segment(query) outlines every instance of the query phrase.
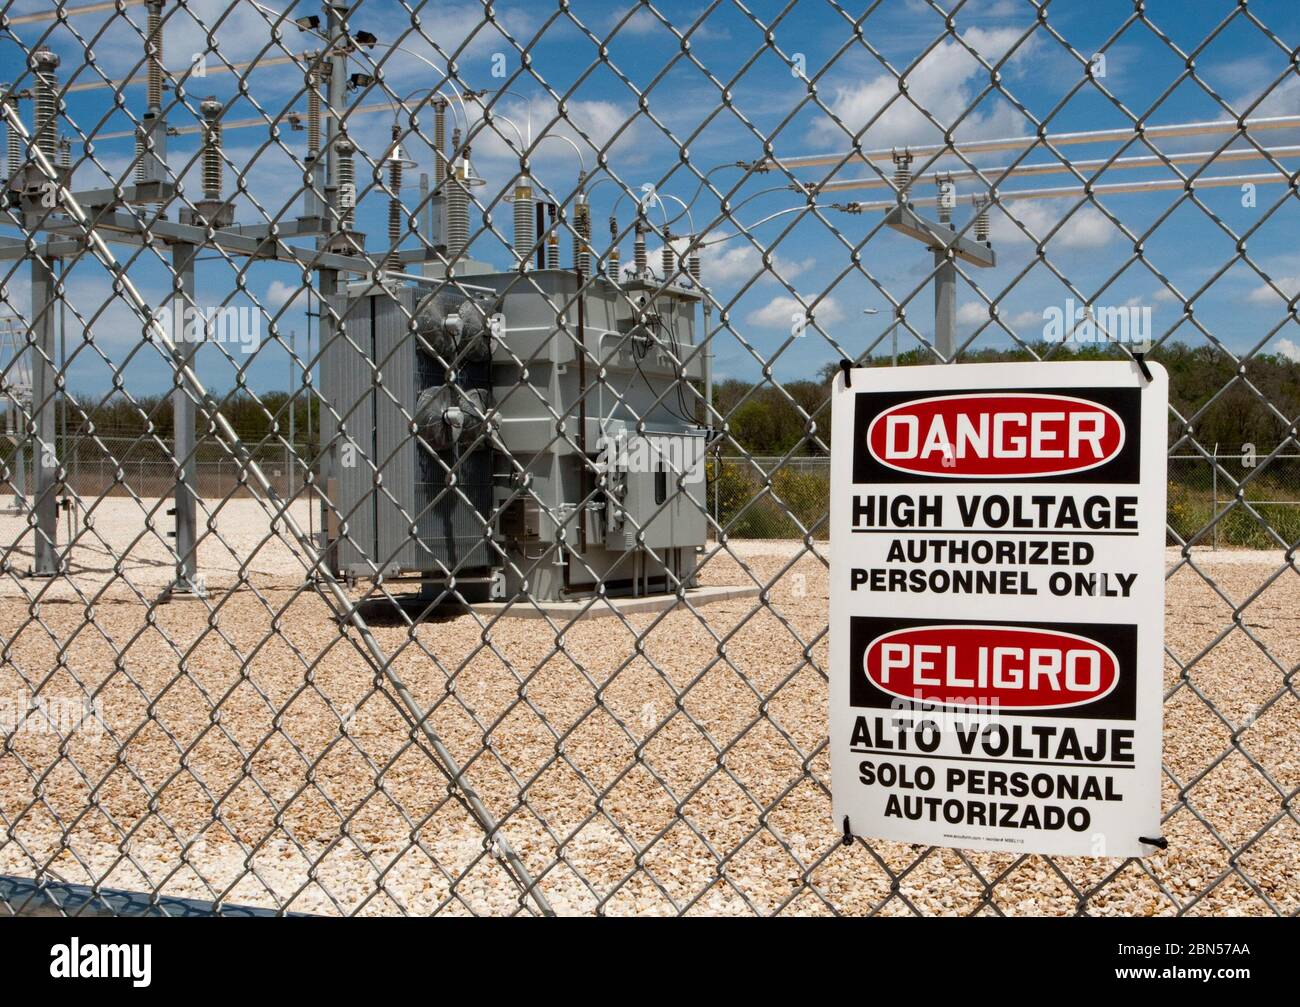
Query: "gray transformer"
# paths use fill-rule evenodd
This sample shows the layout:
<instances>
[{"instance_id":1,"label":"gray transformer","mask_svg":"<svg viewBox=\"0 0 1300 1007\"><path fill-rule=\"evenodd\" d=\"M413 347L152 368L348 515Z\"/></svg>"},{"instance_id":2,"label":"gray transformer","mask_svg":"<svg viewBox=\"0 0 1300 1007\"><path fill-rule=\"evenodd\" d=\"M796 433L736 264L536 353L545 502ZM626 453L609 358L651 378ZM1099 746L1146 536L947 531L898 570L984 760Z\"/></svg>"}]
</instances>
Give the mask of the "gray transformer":
<instances>
[{"instance_id":1,"label":"gray transformer","mask_svg":"<svg viewBox=\"0 0 1300 1007\"><path fill-rule=\"evenodd\" d=\"M692 584L698 551L706 543L705 430L694 422L696 395L684 384L704 379L704 355L695 348L696 289L632 280L618 286L603 277L588 280L579 306L576 272L557 269L508 274L474 273L431 287L412 284L343 295L330 303L343 324L322 352L324 515L327 554L336 573L353 578L412 576L436 594L454 577L456 591L471 601L529 598L547 603L593 595L645 595Z\"/></svg>"}]
</instances>

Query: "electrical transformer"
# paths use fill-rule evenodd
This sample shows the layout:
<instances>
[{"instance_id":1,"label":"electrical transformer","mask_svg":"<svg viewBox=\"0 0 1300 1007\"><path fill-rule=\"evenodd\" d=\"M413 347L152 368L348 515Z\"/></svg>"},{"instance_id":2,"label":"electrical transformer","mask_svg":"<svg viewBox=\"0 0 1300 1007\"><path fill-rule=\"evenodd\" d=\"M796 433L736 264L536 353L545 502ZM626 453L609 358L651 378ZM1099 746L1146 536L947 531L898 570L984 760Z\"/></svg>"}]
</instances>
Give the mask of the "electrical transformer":
<instances>
[{"instance_id":1,"label":"electrical transformer","mask_svg":"<svg viewBox=\"0 0 1300 1007\"><path fill-rule=\"evenodd\" d=\"M359 284L330 303L341 322L322 350L323 439L327 447L324 512L327 553L336 573L353 578L414 577L430 592L442 592L454 576L455 590L471 601L528 598L544 602L577 599L602 591L610 596L662 593L692 580L699 550L706 541L705 430L694 422L695 398L685 383L704 379L704 354L695 351L695 319L700 293L695 287L642 279L589 278L578 297L578 271L537 268L526 273L460 272L453 280L429 279L378 288Z\"/></svg>"}]
</instances>

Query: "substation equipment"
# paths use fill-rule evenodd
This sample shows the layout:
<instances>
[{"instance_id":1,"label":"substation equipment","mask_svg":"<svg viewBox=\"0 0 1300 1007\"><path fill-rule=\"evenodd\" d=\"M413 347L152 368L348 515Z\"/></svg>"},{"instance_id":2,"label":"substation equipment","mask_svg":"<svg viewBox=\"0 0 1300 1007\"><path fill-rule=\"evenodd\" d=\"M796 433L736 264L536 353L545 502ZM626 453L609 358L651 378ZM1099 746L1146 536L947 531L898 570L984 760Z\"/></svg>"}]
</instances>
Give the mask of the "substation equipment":
<instances>
[{"instance_id":1,"label":"substation equipment","mask_svg":"<svg viewBox=\"0 0 1300 1007\"><path fill-rule=\"evenodd\" d=\"M374 75L347 71L376 37L347 27L348 6L332 0L316 15L293 19L319 48L305 54L211 66L210 74L288 62L303 71L307 108L275 119L307 134L300 212L271 223L235 224L236 197L224 190L221 136L228 103L203 99L196 124L172 126L163 66L164 0L117 0L148 11L144 50L147 107L132 131L93 135L94 141L135 137L135 182L75 192L56 52L39 45L18 85L0 89L0 111L9 129L4 208L28 238L0 237L0 260L30 262L32 299L25 382L13 371L1 391L21 418L16 459L32 458L30 498L15 500L35 529L33 576L54 576L67 571L56 522L66 474L58 459L55 321L64 295L61 262L89 254L108 267L138 312L150 310L105 243L169 253L175 281L172 305L195 306L198 253L284 262L316 277L310 293L318 308L322 456L302 480L319 494L323 532L308 557L341 578L417 579L425 587L477 597L556 599L677 590L692 583L707 524L702 456L711 432L693 419L698 401L711 418L711 355L695 324L698 310L708 333L710 301L699 276L701 236L662 234L661 268L650 268L648 207L637 203L633 265L621 269L617 220L603 255L592 252L590 192L597 186L580 176L568 204L535 193L535 179L522 172L513 186L514 232L505 269L472 259L470 219L474 176L468 140L445 135L451 96L427 88L418 104L348 105L347 89L373 86ZM1300 158L1300 146L1257 144L1086 159L960 167L934 174L937 196L918 196L913 162L1080 144L1127 144L1133 131L1121 128L863 150L777 157L735 165L753 172L893 163L893 172L789 185L800 196L851 214L882 212L885 224L934 254L935 349L941 360L956 360L956 281L961 267L994 268L988 212L1012 202L1192 190L1175 166L1194 165L1196 189L1290 183L1275 160ZM203 593L196 561L196 405L261 493L277 494L193 371L195 343L156 339L175 370L175 593ZM345 125L357 115L378 110L395 114L393 141L378 161L388 199L388 247L366 255L366 237L356 229L358 150ZM434 109L434 184L423 176L414 213L400 199L405 160L396 113ZM1300 129L1300 115L1143 126L1145 141ZM168 139L183 133L201 136L202 192L192 203L168 169ZM1095 174L1067 185L1000 188L1001 181L1083 171ZM1208 163L1271 161L1266 171L1221 175L1200 171ZM883 200L823 203L832 192L889 189ZM1169 170L1177 177L1099 182L1101 174ZM955 227L951 209L961 202L973 206L970 221ZM573 235L571 264L561 265L561 232ZM132 80L78 83L75 90L127 86ZM284 507L282 519L301 543L307 537ZM957 196L958 182L972 182L976 191ZM265 115L224 128L266 124ZM180 202L176 220L159 211Z\"/></svg>"},{"instance_id":2,"label":"substation equipment","mask_svg":"<svg viewBox=\"0 0 1300 1007\"><path fill-rule=\"evenodd\" d=\"M42 46L31 55L28 88L0 93L9 138L6 206L40 242L0 239L0 259L29 259L32 281L31 414L32 457L53 458L57 448L54 306L62 295L60 263L100 241L166 249L176 279L172 307L197 305L196 260L205 249L228 256L287 262L314 273L320 337L319 384L322 456L305 479L322 501L319 555L335 577L417 580L429 592L451 589L468 600L530 598L542 601L676 591L694 583L697 554L706 542L705 428L695 422L692 383L711 386L708 355L695 339L701 295L699 250L665 234L659 275L648 265L646 208L638 203L634 263L621 270L615 220L609 250L597 260L591 248L591 214L582 176L568 208L533 195L534 180L522 174L513 187L514 230L509 269L498 269L470 257L474 177L468 142L445 136L450 99L432 89L419 108L434 108L434 183L422 175L419 210L403 206L400 191L406 161L395 116L392 145L380 159L389 199L388 247L366 256L366 236L357 230L357 148L346 128L347 90L373 80L348 71L348 60L376 38L346 27L346 6L325 2L322 16L296 19L322 48L294 59L304 69L307 112L286 119L307 134L300 215L273 223L236 224L236 197L223 186L222 120L229 106L213 97L199 102L200 122L177 128L167 119L184 101L164 103L163 0L145 0L147 107L137 127L134 183L74 192L56 53ZM175 580L167 594L204 593L197 561L196 402L207 414L220 403L193 391L194 342L159 342L180 376L175 393ZM35 532L33 576L59 576L68 566L58 543L57 509L66 492L61 465L36 464L30 509ZM186 132L201 137L201 198L195 199L168 170L167 141ZM560 234L572 234L572 263L561 266ZM26 102L33 106L31 130L22 122Z\"/></svg>"}]
</instances>

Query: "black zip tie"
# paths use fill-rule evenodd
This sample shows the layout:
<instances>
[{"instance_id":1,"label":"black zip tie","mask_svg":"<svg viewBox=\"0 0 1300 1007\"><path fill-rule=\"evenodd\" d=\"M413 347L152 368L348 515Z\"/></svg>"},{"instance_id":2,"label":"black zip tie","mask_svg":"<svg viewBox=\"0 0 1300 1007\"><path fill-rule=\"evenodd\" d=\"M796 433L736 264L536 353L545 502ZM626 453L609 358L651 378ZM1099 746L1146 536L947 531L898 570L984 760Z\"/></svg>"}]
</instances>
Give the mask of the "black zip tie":
<instances>
[{"instance_id":1,"label":"black zip tie","mask_svg":"<svg viewBox=\"0 0 1300 1007\"><path fill-rule=\"evenodd\" d=\"M1139 837L1140 842L1154 846L1162 850L1167 849L1169 845L1168 840L1162 836L1160 837Z\"/></svg>"},{"instance_id":2,"label":"black zip tie","mask_svg":"<svg viewBox=\"0 0 1300 1007\"><path fill-rule=\"evenodd\" d=\"M845 388L851 388L851 371L854 365L846 358L842 358L839 362L839 366L844 376Z\"/></svg>"},{"instance_id":3,"label":"black zip tie","mask_svg":"<svg viewBox=\"0 0 1300 1007\"><path fill-rule=\"evenodd\" d=\"M1149 383L1154 379L1146 360L1146 354L1143 352L1134 352L1133 356L1145 380Z\"/></svg>"},{"instance_id":4,"label":"black zip tie","mask_svg":"<svg viewBox=\"0 0 1300 1007\"><path fill-rule=\"evenodd\" d=\"M849 816L845 815L843 819L843 831L842 846L851 846L854 838L851 832ZM847 361L843 361L842 364L847 363Z\"/></svg>"}]
</instances>

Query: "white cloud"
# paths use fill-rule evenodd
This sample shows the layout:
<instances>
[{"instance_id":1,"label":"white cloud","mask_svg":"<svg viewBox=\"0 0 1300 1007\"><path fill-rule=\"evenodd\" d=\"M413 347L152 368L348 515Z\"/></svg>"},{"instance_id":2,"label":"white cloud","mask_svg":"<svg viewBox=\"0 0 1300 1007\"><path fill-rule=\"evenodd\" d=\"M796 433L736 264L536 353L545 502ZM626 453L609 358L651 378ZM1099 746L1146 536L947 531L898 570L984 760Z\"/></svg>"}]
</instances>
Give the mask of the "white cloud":
<instances>
[{"instance_id":1,"label":"white cloud","mask_svg":"<svg viewBox=\"0 0 1300 1007\"><path fill-rule=\"evenodd\" d=\"M653 14L643 7L637 7L628 16L629 10L613 11L607 21L606 32L612 31L617 27L619 36L645 36L663 32L666 38L671 38L671 34Z\"/></svg>"},{"instance_id":2,"label":"white cloud","mask_svg":"<svg viewBox=\"0 0 1300 1007\"><path fill-rule=\"evenodd\" d=\"M633 107L606 100L571 100L566 103L565 118L560 118L555 102L546 97L538 97L531 104L521 101L500 102L491 107L491 125L483 125L483 110L473 102L467 105L473 149L476 158L508 160L517 166L522 143L527 146L530 127L533 136L563 137L572 142L581 150L589 171L593 168L595 153L613 141L611 149L619 151L621 164L640 159L635 151L643 133L643 121ZM541 144L532 156L532 161L566 164L576 179L577 165L574 150L567 142L547 142Z\"/></svg>"},{"instance_id":3,"label":"white cloud","mask_svg":"<svg viewBox=\"0 0 1300 1007\"><path fill-rule=\"evenodd\" d=\"M1257 77L1236 96L1234 107L1242 111L1254 105L1250 113L1251 117L1294 115L1300 110L1300 79L1289 76L1274 84L1277 77L1276 67L1271 65L1260 65L1254 75L1238 64L1232 66L1231 71Z\"/></svg>"},{"instance_id":4,"label":"white cloud","mask_svg":"<svg viewBox=\"0 0 1300 1007\"><path fill-rule=\"evenodd\" d=\"M745 282L765 271L760 252L742 238L735 238L730 241L717 241L704 247L701 254L701 263L705 286L717 283L736 283ZM812 257L796 260L773 254L771 271L787 282L815 267L815 261ZM708 241L725 235L711 235ZM773 278L770 272L765 274L764 279Z\"/></svg>"},{"instance_id":5,"label":"white cloud","mask_svg":"<svg viewBox=\"0 0 1300 1007\"><path fill-rule=\"evenodd\" d=\"M765 328L791 329L796 321L803 318L805 310L795 298L787 295L780 295L775 297L764 306L749 313L745 318L749 324ZM843 313L834 299L827 296L811 308L815 323L824 329L828 326L843 319ZM804 297L805 302L811 301L809 297Z\"/></svg>"},{"instance_id":6,"label":"white cloud","mask_svg":"<svg viewBox=\"0 0 1300 1007\"><path fill-rule=\"evenodd\" d=\"M277 279L271 282L262 301L263 306L269 314L273 315L288 305L290 310L305 303L307 290L302 284L294 286Z\"/></svg>"},{"instance_id":7,"label":"white cloud","mask_svg":"<svg viewBox=\"0 0 1300 1007\"><path fill-rule=\"evenodd\" d=\"M1068 200L1047 200L1037 201L1017 200L1003 204L1003 209L993 208L990 212L990 229L995 242L1025 242L1029 240L1017 225L1016 220L1038 239L1044 239L1061 221L1077 202ZM1079 208L1052 237L1048 243L1048 254L1057 249L1094 249L1124 238L1123 234L1107 217L1094 207L1088 206Z\"/></svg>"},{"instance_id":8,"label":"white cloud","mask_svg":"<svg viewBox=\"0 0 1300 1007\"><path fill-rule=\"evenodd\" d=\"M1285 303L1273 288L1266 284L1260 284L1247 295L1247 299L1250 303L1281 307ZM1300 291L1300 275L1286 275L1272 278L1274 285L1284 293L1288 299L1296 296Z\"/></svg>"},{"instance_id":9,"label":"white cloud","mask_svg":"<svg viewBox=\"0 0 1300 1007\"><path fill-rule=\"evenodd\" d=\"M1293 362L1300 363L1300 347L1294 341L1284 338L1277 340L1275 352L1279 355Z\"/></svg>"},{"instance_id":10,"label":"white cloud","mask_svg":"<svg viewBox=\"0 0 1300 1007\"><path fill-rule=\"evenodd\" d=\"M834 88L828 105L852 135L870 122L863 139L871 147L928 142L941 139L941 132L928 122L916 106L926 109L944 128L962 119L958 132L962 136L1023 132L1027 125L1022 114L996 95L985 98L978 110L962 118L980 93L980 78L987 85L987 72L963 45L949 39L932 50L905 76L910 100L899 92L898 80L887 71L862 82ZM1010 28L987 30L972 28L962 34L962 40L993 65L1024 35L1022 29ZM822 146L842 146L847 138L841 127L824 115L811 128L809 141ZM1017 63L1035 46L1033 36L1015 49L1010 62Z\"/></svg>"},{"instance_id":11,"label":"white cloud","mask_svg":"<svg viewBox=\"0 0 1300 1007\"><path fill-rule=\"evenodd\" d=\"M1000 329L999 323L990 321L989 306L981 301L968 301L959 305L957 312L957 325L976 328L989 323L990 329ZM1014 332L1041 326L1043 322L1042 312L1023 311L1010 316L1000 313L998 320ZM999 312L1005 312L1004 305Z\"/></svg>"},{"instance_id":12,"label":"white cloud","mask_svg":"<svg viewBox=\"0 0 1300 1007\"><path fill-rule=\"evenodd\" d=\"M1020 333L1035 327L1041 329L1044 324L1044 317L1042 312L1030 311L1023 311L1012 316L1008 319L1004 319L1005 323L1013 332Z\"/></svg>"}]
</instances>

